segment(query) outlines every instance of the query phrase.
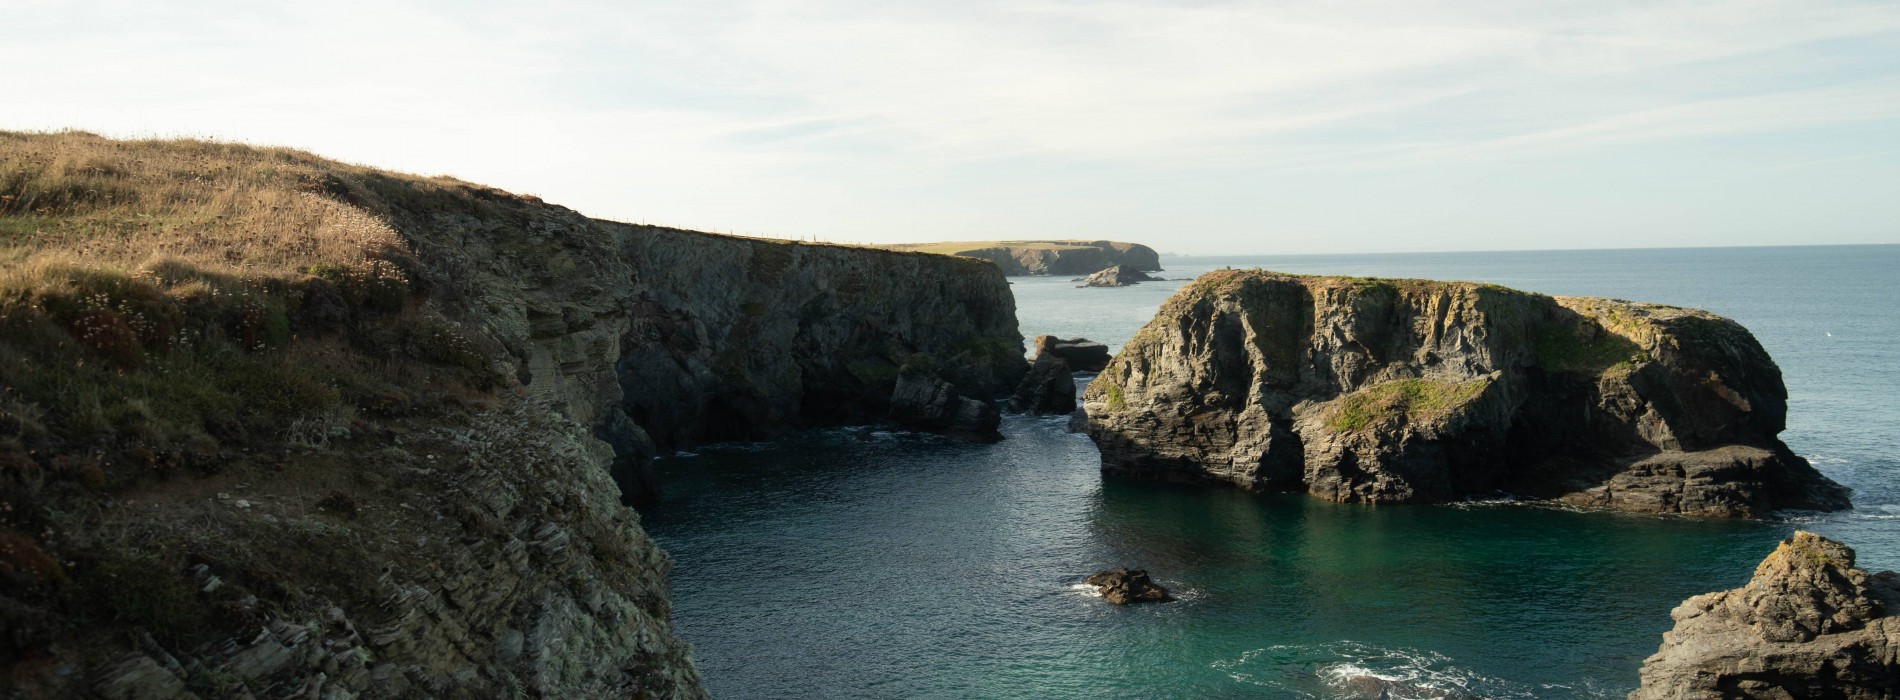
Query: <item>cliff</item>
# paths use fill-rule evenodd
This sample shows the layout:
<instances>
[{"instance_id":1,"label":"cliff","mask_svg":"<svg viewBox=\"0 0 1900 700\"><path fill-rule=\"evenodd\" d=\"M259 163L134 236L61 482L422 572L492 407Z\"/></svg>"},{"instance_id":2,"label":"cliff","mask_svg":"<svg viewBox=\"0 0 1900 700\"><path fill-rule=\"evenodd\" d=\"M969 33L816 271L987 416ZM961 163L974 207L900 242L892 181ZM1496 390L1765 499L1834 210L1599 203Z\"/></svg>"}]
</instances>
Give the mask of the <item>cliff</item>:
<instances>
[{"instance_id":1,"label":"cliff","mask_svg":"<svg viewBox=\"0 0 1900 700\"><path fill-rule=\"evenodd\" d=\"M1754 338L1738 324L1703 311L1616 300L1547 297L1484 284L1287 275L1256 271L1219 271L1204 276L1172 297L1089 387L1084 398L1091 434L1101 448L1104 472L1167 480L1224 482L1259 491L1297 490L1339 502L1438 502L1509 493L1613 510L1755 518L1783 508L1847 509L1847 490L1822 476L1776 438L1785 422L1786 394L1779 370Z\"/></svg>"},{"instance_id":2,"label":"cliff","mask_svg":"<svg viewBox=\"0 0 1900 700\"><path fill-rule=\"evenodd\" d=\"M1872 575L1856 567L1853 549L1807 532L1795 532L1759 565L1751 580L1741 588L1691 597L1671 613L1675 623L1657 652L1643 663L1640 687L1629 700L1829 698L1881 700L1900 696L1900 587L1900 576L1890 571Z\"/></svg>"},{"instance_id":3,"label":"cliff","mask_svg":"<svg viewBox=\"0 0 1900 700\"><path fill-rule=\"evenodd\" d=\"M1009 276L1049 275L1088 275L1115 266L1146 272L1161 271L1158 253L1144 245L1112 241L1061 241L1008 241L899 244L882 246L889 249L950 255L988 260Z\"/></svg>"},{"instance_id":4,"label":"cliff","mask_svg":"<svg viewBox=\"0 0 1900 700\"><path fill-rule=\"evenodd\" d=\"M940 256L746 239L596 221L542 201L444 178L420 178L335 163L292 151L195 142L116 142L84 134L0 134L0 596L1 697L499 697L703 697L696 671L668 619L667 559L621 501L651 490L641 473L654 452L711 440L769 437L799 427L886 417L902 367L983 398L1004 396L1024 372L1010 291L995 266Z\"/></svg>"}]
</instances>

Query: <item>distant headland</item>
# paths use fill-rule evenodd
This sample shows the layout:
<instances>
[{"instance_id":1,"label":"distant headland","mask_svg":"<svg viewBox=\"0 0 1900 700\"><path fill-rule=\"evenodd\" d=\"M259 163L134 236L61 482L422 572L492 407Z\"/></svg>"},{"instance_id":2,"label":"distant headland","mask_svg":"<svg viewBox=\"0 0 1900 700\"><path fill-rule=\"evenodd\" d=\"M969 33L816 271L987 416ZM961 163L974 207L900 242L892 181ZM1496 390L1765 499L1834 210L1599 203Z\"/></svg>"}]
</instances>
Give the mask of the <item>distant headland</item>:
<instances>
[{"instance_id":1,"label":"distant headland","mask_svg":"<svg viewBox=\"0 0 1900 700\"><path fill-rule=\"evenodd\" d=\"M1141 244L1102 240L1022 240L1018 241L984 241L895 244L880 246L887 249L961 256L989 260L1009 276L1052 275L1087 275L1117 265L1146 272L1162 271L1158 254L1153 249Z\"/></svg>"}]
</instances>

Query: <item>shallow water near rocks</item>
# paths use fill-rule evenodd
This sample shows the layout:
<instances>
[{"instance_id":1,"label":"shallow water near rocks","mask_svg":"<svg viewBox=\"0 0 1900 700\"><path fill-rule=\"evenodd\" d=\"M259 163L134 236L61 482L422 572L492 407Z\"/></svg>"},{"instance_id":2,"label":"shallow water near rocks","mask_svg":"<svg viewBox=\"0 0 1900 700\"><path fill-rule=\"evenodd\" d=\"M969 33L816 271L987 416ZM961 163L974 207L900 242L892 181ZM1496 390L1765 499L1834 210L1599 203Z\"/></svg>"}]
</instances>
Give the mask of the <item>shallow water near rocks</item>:
<instances>
[{"instance_id":1,"label":"shallow water near rocks","mask_svg":"<svg viewBox=\"0 0 1900 700\"><path fill-rule=\"evenodd\" d=\"M1502 502L1433 506L1345 506L1293 495L1260 497L1225 489L1103 479L1092 442L1064 431L1065 419L1007 418L1002 442L986 445L864 429L822 430L774 445L724 445L659 463L667 498L644 517L648 529L674 556L674 616L714 695L724 698L1042 697L1579 698L1620 697L1636 685L1636 669L1670 625L1668 611L1688 595L1740 585L1777 540L1798 526L1847 541L1870 568L1900 568L1900 405L1900 246L1163 259L1167 277L1189 277L1224 265L1319 273L1481 280L1545 293L1611 296L1708 308L1747 324L1782 366L1792 394L1787 442L1832 477L1855 488L1857 511L1753 523L1579 512ZM1181 281L1114 289L1077 289L1066 279L1013 278L1024 334L1084 335L1116 346L1135 332ZM1090 572L1119 565L1144 567L1182 600L1160 605L1110 607L1078 583Z\"/></svg>"}]
</instances>

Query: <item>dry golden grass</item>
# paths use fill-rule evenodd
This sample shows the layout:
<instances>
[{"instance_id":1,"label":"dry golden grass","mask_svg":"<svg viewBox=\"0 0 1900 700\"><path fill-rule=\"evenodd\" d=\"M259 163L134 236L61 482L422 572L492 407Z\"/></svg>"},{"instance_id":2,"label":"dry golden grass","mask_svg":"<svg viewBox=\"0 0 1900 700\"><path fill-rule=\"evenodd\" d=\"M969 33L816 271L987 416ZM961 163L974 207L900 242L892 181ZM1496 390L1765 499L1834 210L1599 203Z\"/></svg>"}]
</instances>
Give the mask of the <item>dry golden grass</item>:
<instances>
[{"instance_id":1,"label":"dry golden grass","mask_svg":"<svg viewBox=\"0 0 1900 700\"><path fill-rule=\"evenodd\" d=\"M10 269L76 265L137 269L167 258L187 260L207 271L239 276L291 274L313 265L353 265L376 253L402 245L387 222L323 195L335 193L337 169L357 170L295 151L195 141L115 141L80 132L33 134L0 132L0 262Z\"/></svg>"}]
</instances>

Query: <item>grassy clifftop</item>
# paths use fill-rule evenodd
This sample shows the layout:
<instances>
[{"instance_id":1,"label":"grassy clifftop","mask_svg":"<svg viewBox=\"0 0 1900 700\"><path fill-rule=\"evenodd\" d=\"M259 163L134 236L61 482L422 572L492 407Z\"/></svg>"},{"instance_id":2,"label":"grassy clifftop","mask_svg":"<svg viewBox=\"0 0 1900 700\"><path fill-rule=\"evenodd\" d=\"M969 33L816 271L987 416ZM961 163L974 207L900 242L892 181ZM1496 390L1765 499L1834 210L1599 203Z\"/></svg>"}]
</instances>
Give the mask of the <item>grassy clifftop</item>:
<instances>
[{"instance_id":1,"label":"grassy clifftop","mask_svg":"<svg viewBox=\"0 0 1900 700\"><path fill-rule=\"evenodd\" d=\"M385 696L537 694L697 696L697 678L667 623L666 558L618 501L591 430L526 398L498 335L456 321L454 289L435 287L411 243L424 221L466 221L526 236L554 206L448 178L422 178L338 163L291 150L188 141L116 141L81 133L0 133L0 632L0 685L37 697L95 692L111 697L315 693L318 688ZM586 654L550 652L564 643Z\"/></svg>"}]
</instances>

